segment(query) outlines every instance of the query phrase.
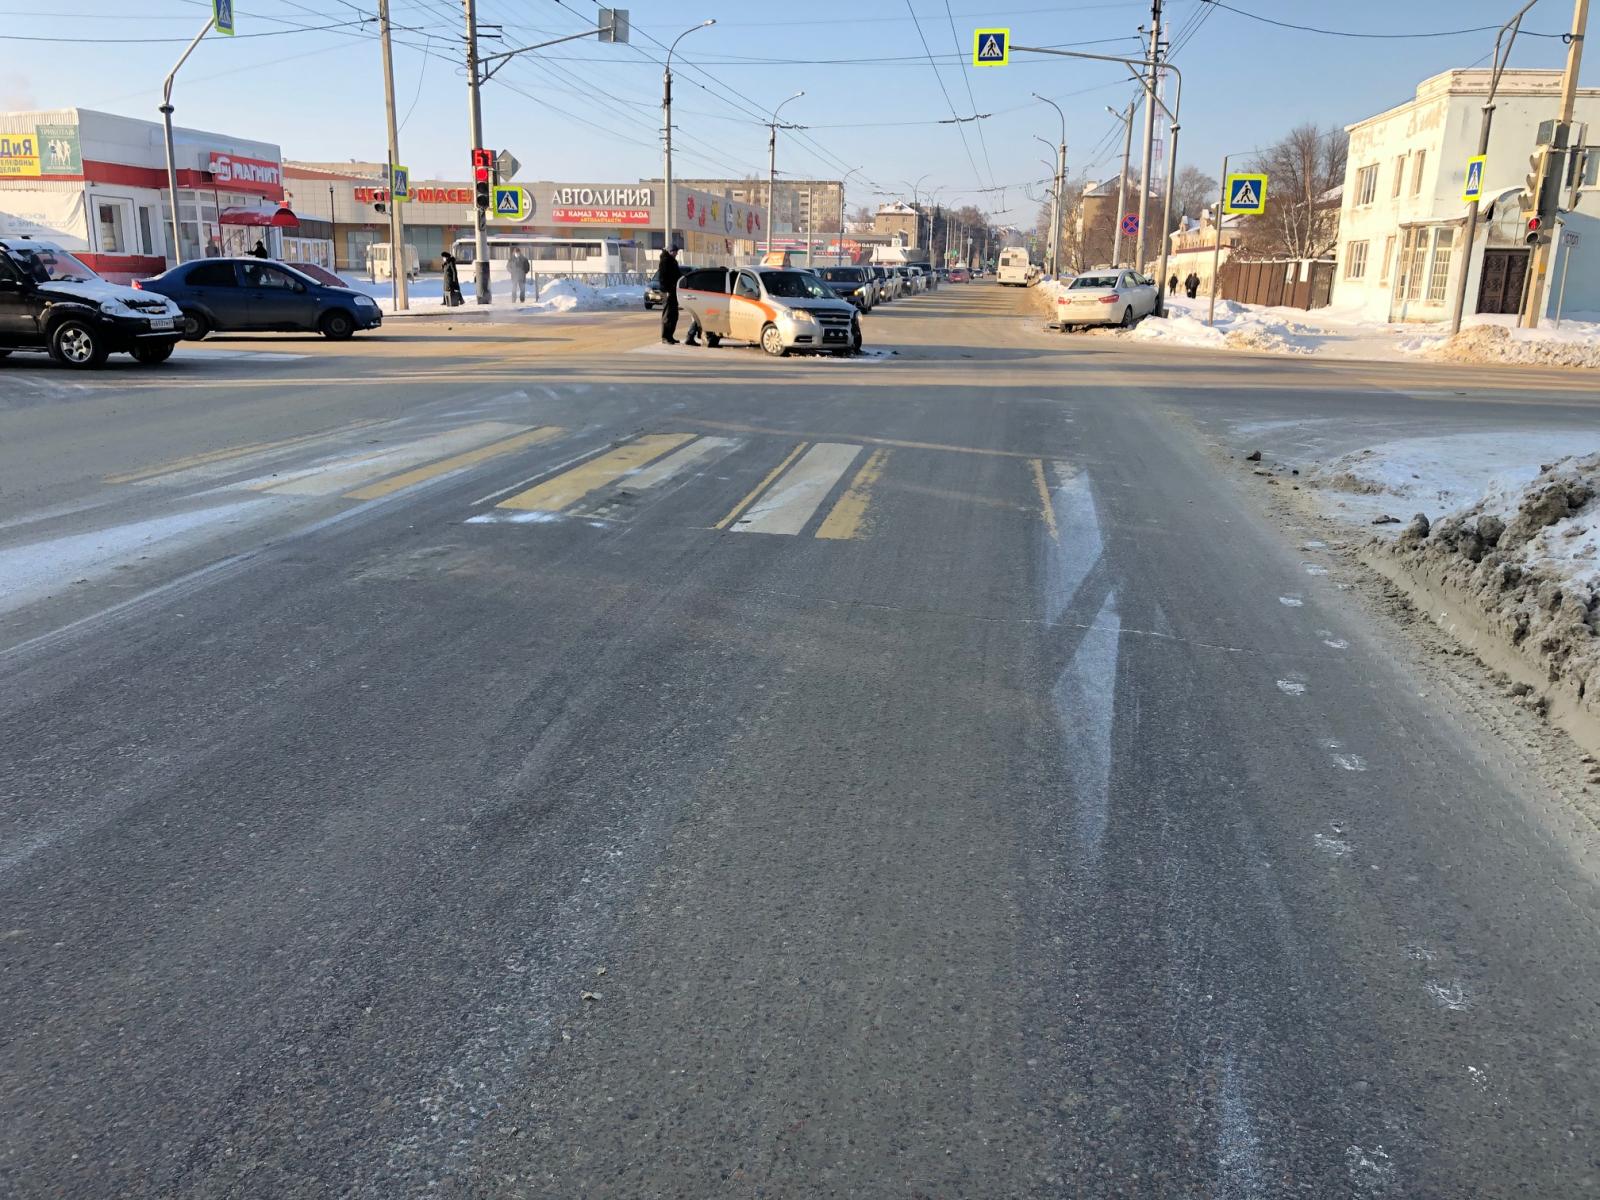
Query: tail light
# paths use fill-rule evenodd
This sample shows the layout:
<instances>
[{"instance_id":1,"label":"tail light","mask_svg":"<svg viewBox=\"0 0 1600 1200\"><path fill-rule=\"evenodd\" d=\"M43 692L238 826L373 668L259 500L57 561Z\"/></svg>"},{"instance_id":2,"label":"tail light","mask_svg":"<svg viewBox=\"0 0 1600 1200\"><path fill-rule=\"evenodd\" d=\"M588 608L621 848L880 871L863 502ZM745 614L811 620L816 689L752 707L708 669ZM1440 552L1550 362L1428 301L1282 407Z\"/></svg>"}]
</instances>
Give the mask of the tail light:
<instances>
[{"instance_id":1,"label":"tail light","mask_svg":"<svg viewBox=\"0 0 1600 1200\"><path fill-rule=\"evenodd\" d=\"M133 280L131 285L134 289L143 290L142 282L138 280Z\"/></svg>"},{"instance_id":2,"label":"tail light","mask_svg":"<svg viewBox=\"0 0 1600 1200\"><path fill-rule=\"evenodd\" d=\"M1099 298L1099 302L1103 304L1112 304L1119 301L1120 295L1116 291Z\"/></svg>"}]
</instances>

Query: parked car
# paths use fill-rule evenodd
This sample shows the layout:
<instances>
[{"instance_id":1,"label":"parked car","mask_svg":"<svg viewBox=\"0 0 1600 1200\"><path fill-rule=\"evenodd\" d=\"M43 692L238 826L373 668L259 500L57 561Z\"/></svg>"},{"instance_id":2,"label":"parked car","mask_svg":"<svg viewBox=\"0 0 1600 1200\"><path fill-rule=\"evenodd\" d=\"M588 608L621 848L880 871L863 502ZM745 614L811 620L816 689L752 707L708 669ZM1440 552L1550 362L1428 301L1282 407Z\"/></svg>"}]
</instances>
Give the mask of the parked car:
<instances>
[{"instance_id":1,"label":"parked car","mask_svg":"<svg viewBox=\"0 0 1600 1200\"><path fill-rule=\"evenodd\" d=\"M0 359L17 350L44 350L65 367L92 368L101 366L110 353L129 353L140 363L152 365L166 361L180 337L181 312L169 300L106 281L70 253L52 243L23 238L0 239Z\"/></svg>"},{"instance_id":2,"label":"parked car","mask_svg":"<svg viewBox=\"0 0 1600 1200\"><path fill-rule=\"evenodd\" d=\"M645 285L643 302L645 310L649 311L663 304L663 298L660 286L659 271L651 274Z\"/></svg>"},{"instance_id":3,"label":"parked car","mask_svg":"<svg viewBox=\"0 0 1600 1200\"><path fill-rule=\"evenodd\" d=\"M951 267L948 272L947 278L949 283L965 283L970 281L970 273L965 267Z\"/></svg>"},{"instance_id":4,"label":"parked car","mask_svg":"<svg viewBox=\"0 0 1600 1200\"><path fill-rule=\"evenodd\" d=\"M1159 291L1153 280L1132 270L1124 269L1113 271L1090 272L1079 275L1059 295L1057 303L1058 321L1063 332L1078 326L1096 324L1119 324L1125 328L1131 327L1141 318L1155 311L1159 300Z\"/></svg>"},{"instance_id":5,"label":"parked car","mask_svg":"<svg viewBox=\"0 0 1600 1200\"><path fill-rule=\"evenodd\" d=\"M923 290L918 275L908 266L898 266L893 269L900 279L902 295L911 295Z\"/></svg>"},{"instance_id":6,"label":"parked car","mask_svg":"<svg viewBox=\"0 0 1600 1200\"><path fill-rule=\"evenodd\" d=\"M333 287L350 288L351 284L333 271L314 263L286 260L284 264L322 284Z\"/></svg>"},{"instance_id":7,"label":"parked car","mask_svg":"<svg viewBox=\"0 0 1600 1200\"><path fill-rule=\"evenodd\" d=\"M770 355L781 356L793 350L854 353L862 346L859 315L850 303L841 299L813 272L788 268L752 267L731 269L718 267L689 271L678 283L679 304L699 326L709 346L716 347L725 337L755 343Z\"/></svg>"},{"instance_id":8,"label":"parked car","mask_svg":"<svg viewBox=\"0 0 1600 1200\"><path fill-rule=\"evenodd\" d=\"M841 298L853 304L860 312L865 313L872 309L878 288L877 281L868 268L856 266L821 267L816 274Z\"/></svg>"},{"instance_id":9,"label":"parked car","mask_svg":"<svg viewBox=\"0 0 1600 1200\"><path fill-rule=\"evenodd\" d=\"M910 265L922 276L924 290L932 291L938 288L940 281L939 275L932 266L930 262L918 262Z\"/></svg>"},{"instance_id":10,"label":"parked car","mask_svg":"<svg viewBox=\"0 0 1600 1200\"><path fill-rule=\"evenodd\" d=\"M182 264L154 277L135 282L135 288L172 298L182 310L183 335L197 340L212 332L265 331L315 331L335 341L349 338L354 332L379 327L383 317L375 299L351 288L328 286L280 262L249 258L209 258Z\"/></svg>"},{"instance_id":11,"label":"parked car","mask_svg":"<svg viewBox=\"0 0 1600 1200\"><path fill-rule=\"evenodd\" d=\"M899 297L900 292L898 279L887 266L880 264L873 264L868 268L873 274L878 284L878 291L876 299L880 302L890 302Z\"/></svg>"}]
</instances>

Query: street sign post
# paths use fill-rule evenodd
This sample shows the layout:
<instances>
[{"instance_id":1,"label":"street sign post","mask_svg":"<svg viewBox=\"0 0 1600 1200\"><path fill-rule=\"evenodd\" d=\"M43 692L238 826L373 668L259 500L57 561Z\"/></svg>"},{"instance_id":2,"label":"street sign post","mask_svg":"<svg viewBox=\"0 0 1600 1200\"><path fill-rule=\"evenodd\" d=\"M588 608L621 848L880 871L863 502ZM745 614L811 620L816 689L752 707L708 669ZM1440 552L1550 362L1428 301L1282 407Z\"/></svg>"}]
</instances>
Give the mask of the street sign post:
<instances>
[{"instance_id":1,"label":"street sign post","mask_svg":"<svg viewBox=\"0 0 1600 1200\"><path fill-rule=\"evenodd\" d=\"M525 220L529 213L529 195L525 188L514 185L495 185L492 190L491 217L498 220L519 221Z\"/></svg>"},{"instance_id":2,"label":"street sign post","mask_svg":"<svg viewBox=\"0 0 1600 1200\"><path fill-rule=\"evenodd\" d=\"M514 179L522 165L509 150L502 150L495 160L497 176L497 181L506 182Z\"/></svg>"},{"instance_id":3,"label":"street sign post","mask_svg":"<svg viewBox=\"0 0 1600 1200\"><path fill-rule=\"evenodd\" d=\"M213 25L217 32L232 37L235 33L234 12L234 0L213 0Z\"/></svg>"},{"instance_id":4,"label":"street sign post","mask_svg":"<svg viewBox=\"0 0 1600 1200\"><path fill-rule=\"evenodd\" d=\"M1486 155L1481 154L1470 157L1466 160L1465 182L1462 198L1465 203L1475 203L1481 199L1483 190L1483 179L1486 161Z\"/></svg>"},{"instance_id":5,"label":"street sign post","mask_svg":"<svg viewBox=\"0 0 1600 1200\"><path fill-rule=\"evenodd\" d=\"M1268 176L1260 173L1235 173L1227 175L1223 211L1228 214L1247 215L1261 215L1265 210Z\"/></svg>"},{"instance_id":6,"label":"street sign post","mask_svg":"<svg viewBox=\"0 0 1600 1200\"><path fill-rule=\"evenodd\" d=\"M409 201L411 197L409 183L409 167L396 164L390 164L390 197L393 202Z\"/></svg>"},{"instance_id":7,"label":"street sign post","mask_svg":"<svg viewBox=\"0 0 1600 1200\"><path fill-rule=\"evenodd\" d=\"M1137 234L1139 227L1138 213L1127 213L1121 218L1120 227L1123 234L1131 237Z\"/></svg>"},{"instance_id":8,"label":"street sign post","mask_svg":"<svg viewBox=\"0 0 1600 1200\"><path fill-rule=\"evenodd\" d=\"M973 66L1004 66L1009 64L1009 29L976 29L974 33L973 52Z\"/></svg>"},{"instance_id":9,"label":"street sign post","mask_svg":"<svg viewBox=\"0 0 1600 1200\"><path fill-rule=\"evenodd\" d=\"M1562 269L1555 314L1555 328L1559 330L1564 304L1564 295L1568 269L1573 252L1580 246L1580 233L1575 230L1563 230L1559 238L1562 249Z\"/></svg>"}]
</instances>

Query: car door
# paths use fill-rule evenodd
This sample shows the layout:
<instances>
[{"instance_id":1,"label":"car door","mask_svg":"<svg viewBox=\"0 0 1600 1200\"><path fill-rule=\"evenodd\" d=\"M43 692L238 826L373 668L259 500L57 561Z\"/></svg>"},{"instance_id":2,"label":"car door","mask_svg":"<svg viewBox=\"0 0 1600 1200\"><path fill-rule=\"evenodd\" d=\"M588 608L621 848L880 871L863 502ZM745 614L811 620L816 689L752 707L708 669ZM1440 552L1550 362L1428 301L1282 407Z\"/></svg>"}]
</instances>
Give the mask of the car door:
<instances>
[{"instance_id":1,"label":"car door","mask_svg":"<svg viewBox=\"0 0 1600 1200\"><path fill-rule=\"evenodd\" d=\"M285 270L268 261L240 263L240 271L244 303L248 312L246 328L258 330L316 330L316 302L304 284Z\"/></svg>"},{"instance_id":2,"label":"car door","mask_svg":"<svg viewBox=\"0 0 1600 1200\"><path fill-rule=\"evenodd\" d=\"M730 336L745 341L758 342L769 311L763 300L761 287L755 272L748 269L741 269L736 277L730 302Z\"/></svg>"},{"instance_id":3,"label":"car door","mask_svg":"<svg viewBox=\"0 0 1600 1200\"><path fill-rule=\"evenodd\" d=\"M35 288L5 256L0 250L0 342L12 343L33 341L38 335L37 314L42 307Z\"/></svg>"},{"instance_id":4,"label":"car door","mask_svg":"<svg viewBox=\"0 0 1600 1200\"><path fill-rule=\"evenodd\" d=\"M726 270L719 268L709 268L690 272L679 284L680 298L700 323L702 332L723 336L730 336L728 287Z\"/></svg>"},{"instance_id":5,"label":"car door","mask_svg":"<svg viewBox=\"0 0 1600 1200\"><path fill-rule=\"evenodd\" d=\"M245 328L246 314L233 260L209 260L191 266L171 295L184 309L195 309L204 314L221 330L235 330Z\"/></svg>"},{"instance_id":6,"label":"car door","mask_svg":"<svg viewBox=\"0 0 1600 1200\"><path fill-rule=\"evenodd\" d=\"M1135 272L1125 272L1125 281L1129 292L1134 299L1133 309L1136 317L1150 315L1155 310L1155 290L1153 281Z\"/></svg>"}]
</instances>

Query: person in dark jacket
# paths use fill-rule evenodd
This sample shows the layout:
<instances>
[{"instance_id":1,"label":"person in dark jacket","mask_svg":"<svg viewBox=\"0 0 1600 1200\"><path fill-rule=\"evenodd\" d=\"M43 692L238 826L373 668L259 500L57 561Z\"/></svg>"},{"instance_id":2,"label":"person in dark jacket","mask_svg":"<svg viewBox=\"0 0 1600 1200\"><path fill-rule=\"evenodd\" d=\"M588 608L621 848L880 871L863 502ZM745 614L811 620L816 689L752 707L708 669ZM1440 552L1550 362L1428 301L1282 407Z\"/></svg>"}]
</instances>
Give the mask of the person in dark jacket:
<instances>
[{"instance_id":1,"label":"person in dark jacket","mask_svg":"<svg viewBox=\"0 0 1600 1200\"><path fill-rule=\"evenodd\" d=\"M1179 285L1179 278L1175 272L1171 276L1168 282L1168 289L1169 295L1174 295Z\"/></svg>"},{"instance_id":2,"label":"person in dark jacket","mask_svg":"<svg viewBox=\"0 0 1600 1200\"><path fill-rule=\"evenodd\" d=\"M679 302L676 289L681 273L680 267L675 255L676 246L670 246L662 250L658 265L659 285L662 297L662 314L661 339L664 344L678 344L675 335L679 317Z\"/></svg>"},{"instance_id":3,"label":"person in dark jacket","mask_svg":"<svg viewBox=\"0 0 1600 1200\"><path fill-rule=\"evenodd\" d=\"M250 253L253 256L259 259L265 259L269 257L269 253L263 241L258 239Z\"/></svg>"},{"instance_id":4,"label":"person in dark jacket","mask_svg":"<svg viewBox=\"0 0 1600 1200\"><path fill-rule=\"evenodd\" d=\"M457 267L457 260L454 255L447 251L441 255L443 274L443 297L445 306L452 307L461 306L464 302L460 286Z\"/></svg>"},{"instance_id":5,"label":"person in dark jacket","mask_svg":"<svg viewBox=\"0 0 1600 1200\"><path fill-rule=\"evenodd\" d=\"M1195 273L1191 271L1185 282L1185 288L1187 296L1191 299L1196 298L1201 282L1200 277Z\"/></svg>"}]
</instances>

